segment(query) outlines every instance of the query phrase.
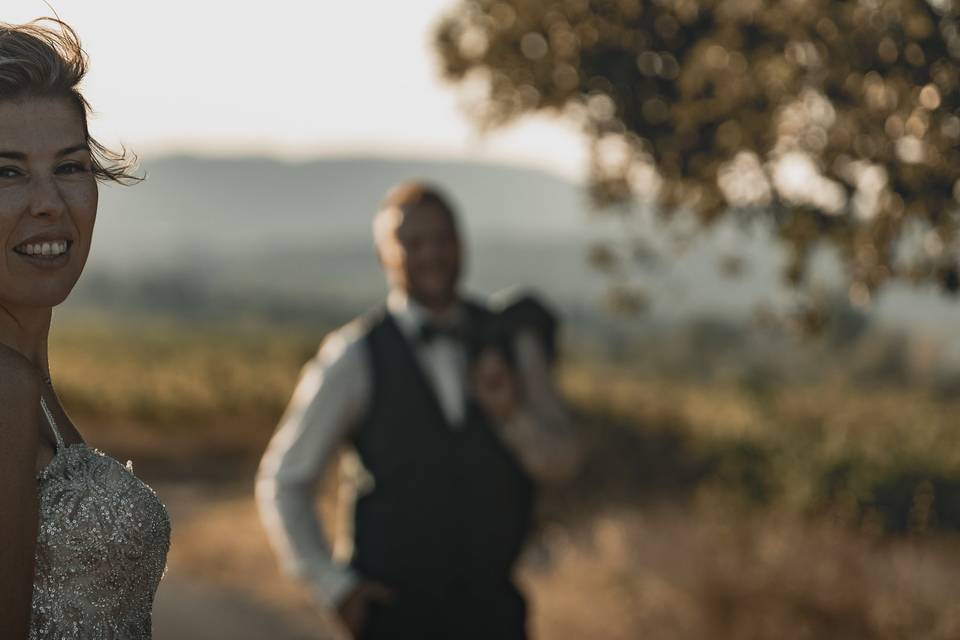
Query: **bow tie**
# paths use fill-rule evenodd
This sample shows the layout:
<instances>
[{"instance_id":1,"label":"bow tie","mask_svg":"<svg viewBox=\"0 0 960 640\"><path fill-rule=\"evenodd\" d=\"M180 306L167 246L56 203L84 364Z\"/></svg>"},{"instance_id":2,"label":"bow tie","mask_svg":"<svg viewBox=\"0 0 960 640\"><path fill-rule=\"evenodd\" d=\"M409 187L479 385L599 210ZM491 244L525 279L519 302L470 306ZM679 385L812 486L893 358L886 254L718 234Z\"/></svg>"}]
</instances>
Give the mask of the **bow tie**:
<instances>
[{"instance_id":1,"label":"bow tie","mask_svg":"<svg viewBox=\"0 0 960 640\"><path fill-rule=\"evenodd\" d=\"M464 329L460 324L442 324L430 321L426 321L420 326L417 337L419 342L423 344L428 344L439 338L446 338L456 341L463 341L466 337Z\"/></svg>"}]
</instances>

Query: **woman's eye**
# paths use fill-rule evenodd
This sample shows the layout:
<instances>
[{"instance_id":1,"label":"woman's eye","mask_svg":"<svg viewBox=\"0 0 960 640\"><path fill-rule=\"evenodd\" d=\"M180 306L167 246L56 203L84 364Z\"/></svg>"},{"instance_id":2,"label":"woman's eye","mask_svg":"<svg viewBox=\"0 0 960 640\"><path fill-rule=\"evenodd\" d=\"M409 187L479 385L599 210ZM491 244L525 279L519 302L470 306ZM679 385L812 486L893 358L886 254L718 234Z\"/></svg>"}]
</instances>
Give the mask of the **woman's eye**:
<instances>
[{"instance_id":1,"label":"woman's eye","mask_svg":"<svg viewBox=\"0 0 960 640\"><path fill-rule=\"evenodd\" d=\"M86 173L88 169L84 164L77 162L70 162L58 166L57 173L64 174Z\"/></svg>"},{"instance_id":2,"label":"woman's eye","mask_svg":"<svg viewBox=\"0 0 960 640\"><path fill-rule=\"evenodd\" d=\"M19 177L24 174L22 174L21 170L16 167L0 167L0 178L14 178Z\"/></svg>"}]
</instances>

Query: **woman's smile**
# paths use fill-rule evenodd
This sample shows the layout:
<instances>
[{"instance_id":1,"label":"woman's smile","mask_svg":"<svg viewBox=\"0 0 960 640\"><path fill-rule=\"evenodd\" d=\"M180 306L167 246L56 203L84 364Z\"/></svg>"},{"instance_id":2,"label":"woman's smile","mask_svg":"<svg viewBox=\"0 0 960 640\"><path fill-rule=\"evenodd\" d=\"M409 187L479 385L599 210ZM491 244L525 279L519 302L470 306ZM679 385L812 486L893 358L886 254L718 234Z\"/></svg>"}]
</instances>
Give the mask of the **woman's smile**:
<instances>
[{"instance_id":1,"label":"woman's smile","mask_svg":"<svg viewBox=\"0 0 960 640\"><path fill-rule=\"evenodd\" d=\"M31 264L44 267L57 267L66 264L70 256L69 252L73 242L66 236L48 236L31 238L15 246L13 251Z\"/></svg>"}]
</instances>

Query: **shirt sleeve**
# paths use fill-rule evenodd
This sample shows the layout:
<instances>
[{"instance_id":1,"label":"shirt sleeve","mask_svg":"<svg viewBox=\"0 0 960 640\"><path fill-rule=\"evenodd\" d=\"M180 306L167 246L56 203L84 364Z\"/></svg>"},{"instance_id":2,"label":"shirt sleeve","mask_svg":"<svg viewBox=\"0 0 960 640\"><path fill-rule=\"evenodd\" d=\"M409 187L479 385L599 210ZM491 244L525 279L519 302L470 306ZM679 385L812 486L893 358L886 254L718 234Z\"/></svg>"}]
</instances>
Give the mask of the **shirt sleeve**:
<instances>
[{"instance_id":1,"label":"shirt sleeve","mask_svg":"<svg viewBox=\"0 0 960 640\"><path fill-rule=\"evenodd\" d=\"M369 396L369 368L362 341L349 326L328 337L315 357L305 365L290 402L260 463L256 484L257 506L269 539L284 570L302 579L311 589L318 600L327 607L335 607L352 591L359 579L355 573L334 561L316 505L317 484L343 443L361 418Z\"/></svg>"},{"instance_id":2,"label":"shirt sleeve","mask_svg":"<svg viewBox=\"0 0 960 640\"><path fill-rule=\"evenodd\" d=\"M529 331L521 331L515 338L515 350L517 358L517 367L524 400L522 406L510 420L502 426L502 436L531 477L540 482L556 482L569 478L578 468L581 456L581 448L573 426L572 419L561 398L545 356L535 335Z\"/></svg>"}]
</instances>

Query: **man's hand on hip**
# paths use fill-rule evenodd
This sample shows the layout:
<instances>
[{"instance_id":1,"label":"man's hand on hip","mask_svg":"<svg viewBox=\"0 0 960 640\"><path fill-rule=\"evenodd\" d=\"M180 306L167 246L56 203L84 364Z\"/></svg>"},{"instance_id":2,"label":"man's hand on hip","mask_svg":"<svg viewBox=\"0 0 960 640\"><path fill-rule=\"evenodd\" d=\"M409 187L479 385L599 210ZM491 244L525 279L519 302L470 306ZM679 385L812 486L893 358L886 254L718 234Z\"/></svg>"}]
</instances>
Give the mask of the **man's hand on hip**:
<instances>
[{"instance_id":1,"label":"man's hand on hip","mask_svg":"<svg viewBox=\"0 0 960 640\"><path fill-rule=\"evenodd\" d=\"M359 583L355 589L337 606L337 613L341 622L349 632L351 637L355 639L359 637L368 619L371 605L378 603L388 603L393 599L394 595L391 589L377 582L365 580Z\"/></svg>"}]
</instances>

